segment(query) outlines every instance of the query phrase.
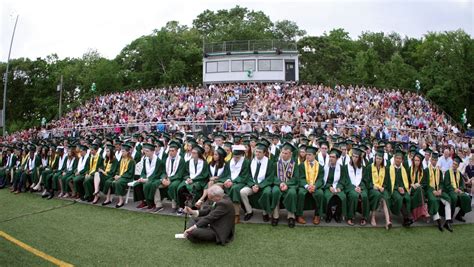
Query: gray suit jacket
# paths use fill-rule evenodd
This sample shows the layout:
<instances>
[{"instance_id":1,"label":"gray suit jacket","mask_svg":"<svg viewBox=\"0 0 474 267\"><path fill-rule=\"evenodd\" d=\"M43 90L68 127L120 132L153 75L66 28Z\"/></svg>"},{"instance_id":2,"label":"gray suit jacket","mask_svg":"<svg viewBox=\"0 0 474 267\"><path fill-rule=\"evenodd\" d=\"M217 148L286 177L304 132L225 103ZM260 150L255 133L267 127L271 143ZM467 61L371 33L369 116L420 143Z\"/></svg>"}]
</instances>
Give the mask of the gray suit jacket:
<instances>
[{"instance_id":1,"label":"gray suit jacket","mask_svg":"<svg viewBox=\"0 0 474 267\"><path fill-rule=\"evenodd\" d=\"M196 223L197 228L203 228L208 227L215 232L216 236L216 243L223 245L233 240L235 228L234 219L235 213L232 201L225 195L224 198L216 203L214 207L209 207L200 211L199 212L199 218Z\"/></svg>"}]
</instances>

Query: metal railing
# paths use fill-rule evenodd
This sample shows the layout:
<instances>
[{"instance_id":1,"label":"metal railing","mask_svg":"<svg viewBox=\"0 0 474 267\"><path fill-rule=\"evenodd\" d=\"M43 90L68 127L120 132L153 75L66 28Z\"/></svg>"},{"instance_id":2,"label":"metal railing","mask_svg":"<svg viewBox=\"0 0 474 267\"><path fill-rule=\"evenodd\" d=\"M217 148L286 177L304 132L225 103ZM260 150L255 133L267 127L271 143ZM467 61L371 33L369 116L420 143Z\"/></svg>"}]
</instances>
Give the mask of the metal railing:
<instances>
[{"instance_id":1,"label":"metal railing","mask_svg":"<svg viewBox=\"0 0 474 267\"><path fill-rule=\"evenodd\" d=\"M289 122L283 121L270 121L248 122L251 127L251 131L231 130L235 127L228 127L236 124L236 121L212 120L207 121L180 121L158 122L146 122L119 124L103 125L94 125L81 127L57 128L50 130L39 132L39 135L44 134L57 137L68 136L73 132L80 133L88 132L103 133L118 133L127 135L138 131L172 131L176 128L185 127L187 132L209 134L216 130L228 133L247 133L254 132L256 128L260 127L264 129L270 123L278 127ZM365 127L369 127L372 133L375 133L381 126L369 126L358 124L338 124L335 120L327 122L299 122L298 125L306 126L310 128L314 128L318 126L323 127L330 125L334 127L339 132L346 130L350 130L359 129ZM409 133L414 133L418 135L431 135L439 138L449 136L454 136L454 133L441 133L434 129L415 129L411 128L401 129L395 129L389 128L388 130L391 134L403 131Z\"/></svg>"},{"instance_id":2,"label":"metal railing","mask_svg":"<svg viewBox=\"0 0 474 267\"><path fill-rule=\"evenodd\" d=\"M275 51L278 49L284 51L297 51L297 45L295 41L273 40L241 40L239 41L228 41L208 43L204 43L204 53L217 53L236 52L259 51Z\"/></svg>"}]
</instances>

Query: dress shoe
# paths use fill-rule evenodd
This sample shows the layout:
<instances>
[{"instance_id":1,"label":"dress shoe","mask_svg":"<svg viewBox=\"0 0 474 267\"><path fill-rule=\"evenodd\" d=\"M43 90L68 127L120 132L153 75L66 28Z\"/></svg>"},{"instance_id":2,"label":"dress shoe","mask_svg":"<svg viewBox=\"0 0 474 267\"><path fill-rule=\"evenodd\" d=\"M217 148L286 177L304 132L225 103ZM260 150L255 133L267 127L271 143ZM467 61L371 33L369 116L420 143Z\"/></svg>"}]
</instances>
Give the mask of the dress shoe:
<instances>
[{"instance_id":1,"label":"dress shoe","mask_svg":"<svg viewBox=\"0 0 474 267\"><path fill-rule=\"evenodd\" d=\"M455 219L461 222L466 222L466 220L462 217L464 216L462 216L458 214L459 215L456 215Z\"/></svg>"},{"instance_id":2,"label":"dress shoe","mask_svg":"<svg viewBox=\"0 0 474 267\"><path fill-rule=\"evenodd\" d=\"M437 221L436 219L438 230L439 228L439 231L443 232L444 231L443 226L440 219L438 219Z\"/></svg>"},{"instance_id":3,"label":"dress shoe","mask_svg":"<svg viewBox=\"0 0 474 267\"><path fill-rule=\"evenodd\" d=\"M295 226L295 219L293 218L289 218L288 220L288 224L289 228L294 228Z\"/></svg>"},{"instance_id":4,"label":"dress shoe","mask_svg":"<svg viewBox=\"0 0 474 267\"><path fill-rule=\"evenodd\" d=\"M271 225L273 226L277 226L279 221L280 220L276 218L272 218Z\"/></svg>"},{"instance_id":5,"label":"dress shoe","mask_svg":"<svg viewBox=\"0 0 474 267\"><path fill-rule=\"evenodd\" d=\"M306 224L306 223L305 219L301 216L298 216L296 220L297 223L300 224Z\"/></svg>"},{"instance_id":6,"label":"dress shoe","mask_svg":"<svg viewBox=\"0 0 474 267\"><path fill-rule=\"evenodd\" d=\"M147 206L147 205L145 201L141 201L141 203L135 208L140 209L141 209Z\"/></svg>"},{"instance_id":7,"label":"dress shoe","mask_svg":"<svg viewBox=\"0 0 474 267\"><path fill-rule=\"evenodd\" d=\"M50 193L47 198L49 200L53 198L54 197L54 193Z\"/></svg>"},{"instance_id":8,"label":"dress shoe","mask_svg":"<svg viewBox=\"0 0 474 267\"><path fill-rule=\"evenodd\" d=\"M244 221L248 221L252 218L253 214L253 212L251 213L245 214L244 219Z\"/></svg>"},{"instance_id":9,"label":"dress shoe","mask_svg":"<svg viewBox=\"0 0 474 267\"><path fill-rule=\"evenodd\" d=\"M43 198L46 198L50 195L48 193L42 194L41 198L42 197Z\"/></svg>"},{"instance_id":10,"label":"dress shoe","mask_svg":"<svg viewBox=\"0 0 474 267\"><path fill-rule=\"evenodd\" d=\"M347 222L348 225L353 226L354 226L354 224L352 220L353 219L348 219Z\"/></svg>"},{"instance_id":11,"label":"dress shoe","mask_svg":"<svg viewBox=\"0 0 474 267\"><path fill-rule=\"evenodd\" d=\"M450 222L448 221L446 221L444 225L444 228L448 230L449 232L453 232L453 229Z\"/></svg>"},{"instance_id":12,"label":"dress shoe","mask_svg":"<svg viewBox=\"0 0 474 267\"><path fill-rule=\"evenodd\" d=\"M102 206L106 206L112 203L111 201L105 201L107 202L103 202L102 205Z\"/></svg>"},{"instance_id":13,"label":"dress shoe","mask_svg":"<svg viewBox=\"0 0 474 267\"><path fill-rule=\"evenodd\" d=\"M267 214L266 214L262 216L264 222L268 222L270 219L269 215Z\"/></svg>"},{"instance_id":14,"label":"dress shoe","mask_svg":"<svg viewBox=\"0 0 474 267\"><path fill-rule=\"evenodd\" d=\"M157 213L158 213L164 210L164 207L160 206L162 207L156 207L150 212Z\"/></svg>"},{"instance_id":15,"label":"dress shoe","mask_svg":"<svg viewBox=\"0 0 474 267\"><path fill-rule=\"evenodd\" d=\"M320 216L314 216L313 219L313 224L315 225L319 225L320 223Z\"/></svg>"},{"instance_id":16,"label":"dress shoe","mask_svg":"<svg viewBox=\"0 0 474 267\"><path fill-rule=\"evenodd\" d=\"M115 208L120 208L124 206L124 203L120 204L116 204Z\"/></svg>"}]
</instances>

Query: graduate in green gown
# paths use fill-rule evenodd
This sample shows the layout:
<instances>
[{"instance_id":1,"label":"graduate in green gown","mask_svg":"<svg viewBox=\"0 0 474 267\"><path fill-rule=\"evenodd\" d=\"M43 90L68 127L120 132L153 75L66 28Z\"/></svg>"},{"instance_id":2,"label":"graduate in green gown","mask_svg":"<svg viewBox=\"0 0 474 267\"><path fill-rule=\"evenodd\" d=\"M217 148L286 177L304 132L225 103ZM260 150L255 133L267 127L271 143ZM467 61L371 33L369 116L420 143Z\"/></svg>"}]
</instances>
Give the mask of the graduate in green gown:
<instances>
[{"instance_id":1,"label":"graduate in green gown","mask_svg":"<svg viewBox=\"0 0 474 267\"><path fill-rule=\"evenodd\" d=\"M88 169L83 182L84 192L84 198L89 202L93 201L94 193L95 191L94 186L94 182L96 174L99 174L99 169L103 169L103 159L101 155L98 150L100 146L94 142L91 146L89 159L87 165L88 165Z\"/></svg>"},{"instance_id":2,"label":"graduate in green gown","mask_svg":"<svg viewBox=\"0 0 474 267\"><path fill-rule=\"evenodd\" d=\"M360 225L364 226L369 215L370 208L369 205L368 191L365 178L363 179L364 174L363 159L364 151L358 148L353 148L352 153L351 160L348 165L342 166L342 173L346 174L346 184L345 191L347 198L347 224L353 226L354 224L354 220L358 206L360 200L362 216L360 220Z\"/></svg>"},{"instance_id":3,"label":"graduate in green gown","mask_svg":"<svg viewBox=\"0 0 474 267\"><path fill-rule=\"evenodd\" d=\"M230 161L226 163L225 167L224 174L218 181L224 185L224 190L234 204L235 214L235 223L240 223L240 191L247 183L250 178L250 162L245 157L246 149L244 145L234 145L232 148L233 157Z\"/></svg>"},{"instance_id":4,"label":"graduate in green gown","mask_svg":"<svg viewBox=\"0 0 474 267\"><path fill-rule=\"evenodd\" d=\"M119 163L115 156L114 145L108 143L105 147L105 156L103 160L103 166L95 173L94 178L94 194L93 192L94 198L92 204L97 204L100 199L100 191L107 195L107 191L104 190L105 181L112 179L117 171Z\"/></svg>"},{"instance_id":5,"label":"graduate in green gown","mask_svg":"<svg viewBox=\"0 0 474 267\"><path fill-rule=\"evenodd\" d=\"M13 147L8 146L7 149L6 153L6 157L4 161L4 163L0 169L0 189L5 187L9 185L12 181L11 180L11 174L14 169L15 166L18 159L17 155L14 152L14 151Z\"/></svg>"},{"instance_id":6,"label":"graduate in green gown","mask_svg":"<svg viewBox=\"0 0 474 267\"><path fill-rule=\"evenodd\" d=\"M172 201L172 208L177 210L177 193L178 187L183 180L185 173L185 161L183 157L179 155L178 151L181 145L176 141L172 139L169 144L168 156L165 163L165 168L166 174L162 182L163 186L168 188L168 195Z\"/></svg>"},{"instance_id":7,"label":"graduate in green gown","mask_svg":"<svg viewBox=\"0 0 474 267\"><path fill-rule=\"evenodd\" d=\"M295 215L297 204L297 189L299 185L299 169L293 157L293 153L297 150L291 143L285 142L282 147L279 160L275 163L276 171L272 189L272 208L273 212L272 221L272 226L278 225L279 217L279 210L280 202L282 202L287 211L288 225L292 229L295 225Z\"/></svg>"},{"instance_id":8,"label":"graduate in green gown","mask_svg":"<svg viewBox=\"0 0 474 267\"><path fill-rule=\"evenodd\" d=\"M325 167L324 177L322 187L324 195L323 202L323 208L322 212L325 213L320 215L325 217L326 224L328 223L334 218L337 223L341 222L343 217L346 216L346 196L345 192L346 180L346 176L343 172L343 167L339 164L337 162L341 154L341 151L335 148L332 148L329 153L329 158L328 163Z\"/></svg>"},{"instance_id":9,"label":"graduate in green gown","mask_svg":"<svg viewBox=\"0 0 474 267\"><path fill-rule=\"evenodd\" d=\"M85 200L84 197L84 189L83 184L85 177L85 176L88 172L89 168L89 154L87 153L89 148L85 145L80 145L80 155L78 159L77 169L72 180L72 184L70 181L70 185L72 190L72 197L78 199ZM97 150L95 150L96 154Z\"/></svg>"},{"instance_id":10,"label":"graduate in green gown","mask_svg":"<svg viewBox=\"0 0 474 267\"><path fill-rule=\"evenodd\" d=\"M452 212L454 215L456 207L458 207L459 211L456 216L455 219L462 222L465 222L464 215L472 210L471 205L471 200L468 194L463 190L465 189L464 180L458 168L460 163L462 163L462 159L457 155L455 155L453 161L452 167L447 171L445 173L445 177L450 183L449 196L450 194Z\"/></svg>"},{"instance_id":11,"label":"graduate in green gown","mask_svg":"<svg viewBox=\"0 0 474 267\"><path fill-rule=\"evenodd\" d=\"M209 180L209 167L207 161L204 157L204 148L196 144L191 150L191 158L185 165L185 174L181 183L178 187L178 206L181 210L181 213L185 205L185 203L189 199L193 202L189 204L192 205L201 197L203 191Z\"/></svg>"},{"instance_id":12,"label":"graduate in green gown","mask_svg":"<svg viewBox=\"0 0 474 267\"><path fill-rule=\"evenodd\" d=\"M78 163L77 155L76 150L76 146L71 144L68 148L68 156L64 164L64 166L63 170L59 176L57 177L57 181L60 187L60 192L58 196L59 197L69 198L69 184L72 180L76 171Z\"/></svg>"},{"instance_id":13,"label":"graduate in green gown","mask_svg":"<svg viewBox=\"0 0 474 267\"><path fill-rule=\"evenodd\" d=\"M196 208L201 208L204 202L207 198L207 188L218 182L218 180L224 175L228 175L223 171L227 170L225 167L226 164L225 159L227 155L226 151L222 147L217 147L214 151L212 160L209 164L209 180L204 189L200 199L195 203Z\"/></svg>"},{"instance_id":14,"label":"graduate in green gown","mask_svg":"<svg viewBox=\"0 0 474 267\"><path fill-rule=\"evenodd\" d=\"M119 199L115 207L116 208L121 208L124 204L124 197L126 193L127 186L129 182L133 181L135 170L135 161L131 156L131 152L133 147L130 143L126 143L122 145L121 158L119 162L119 167L116 173L113 177L106 180L104 185L104 189L107 193L106 200L101 204L104 206L109 204L112 202L111 195L113 192Z\"/></svg>"},{"instance_id":15,"label":"graduate in green gown","mask_svg":"<svg viewBox=\"0 0 474 267\"><path fill-rule=\"evenodd\" d=\"M134 190L134 201L142 201L136 208L146 208L154 212L162 211L163 207L161 201L161 196L157 199L155 199L156 192L162 185L162 180L165 175L165 168L164 163L155 153L155 145L151 143L144 143L142 146L142 150L145 155L142 160L143 162L143 168L139 179L135 181Z\"/></svg>"},{"instance_id":16,"label":"graduate in green gown","mask_svg":"<svg viewBox=\"0 0 474 267\"><path fill-rule=\"evenodd\" d=\"M318 148L311 146L306 146L306 159L299 166L299 182L296 214L296 222L300 224L307 224L303 217L306 196L309 194L315 202L316 207L312 221L317 226L320 222L320 217L322 213L323 200L324 194L322 188L324 176L324 167L316 159Z\"/></svg>"},{"instance_id":17,"label":"graduate in green gown","mask_svg":"<svg viewBox=\"0 0 474 267\"><path fill-rule=\"evenodd\" d=\"M415 153L412 159L412 164L409 169L410 175L410 186L411 206L411 210L414 221L420 218L429 218L428 212L425 203L425 191L428 185L427 170L423 168L422 162L424 158L421 154L415 151Z\"/></svg>"},{"instance_id":18,"label":"graduate in green gown","mask_svg":"<svg viewBox=\"0 0 474 267\"><path fill-rule=\"evenodd\" d=\"M258 203L263 210L263 221L268 223L271 210L271 184L273 183L275 167L274 162L269 159L267 155L268 153L268 144L262 142L258 142L255 148L255 156L250 163L250 177L247 181L247 183L240 191L241 201L245 208L245 212L244 221L247 221L251 219L253 215L253 209L249 200L249 196L256 196L258 199Z\"/></svg>"},{"instance_id":19,"label":"graduate in green gown","mask_svg":"<svg viewBox=\"0 0 474 267\"><path fill-rule=\"evenodd\" d=\"M65 159L64 154L63 148L62 147L58 149L54 145L50 147L50 152L51 154L48 161L48 165L44 170L41 175L42 176L41 180L43 181L44 187L44 191L42 195L43 199L44 198L50 197L50 193L52 190L52 180L53 174L57 172L60 167L60 162L61 158ZM64 159L61 163L62 164L64 163Z\"/></svg>"},{"instance_id":20,"label":"graduate in green gown","mask_svg":"<svg viewBox=\"0 0 474 267\"><path fill-rule=\"evenodd\" d=\"M431 216L433 216L433 219L437 224L439 230L443 232L443 224L442 224L439 211L444 211L444 215L445 219L444 228L451 232L454 230L451 225L452 221L451 203L451 199L449 195L450 184L450 180L446 179L437 165L439 154L437 153L432 153L427 169L427 175L426 179L428 180L427 185L425 192L428 203L428 211Z\"/></svg>"},{"instance_id":21,"label":"graduate in green gown","mask_svg":"<svg viewBox=\"0 0 474 267\"><path fill-rule=\"evenodd\" d=\"M389 211L391 195L391 187L390 176L388 170L385 165L384 154L383 148L376 151L374 162L368 166L365 172L365 178L368 190L369 190L368 195L369 196L370 210L372 211L371 218L371 225L376 226L375 214L381 202L385 218L385 226L386 230L391 229L392 225Z\"/></svg>"},{"instance_id":22,"label":"graduate in green gown","mask_svg":"<svg viewBox=\"0 0 474 267\"><path fill-rule=\"evenodd\" d=\"M41 165L41 159L39 155L35 154L36 146L34 145L30 145L29 150L29 154L22 173L21 172L20 184L20 188L25 187L30 189L30 191L33 191L33 188L39 180L39 169Z\"/></svg>"},{"instance_id":23,"label":"graduate in green gown","mask_svg":"<svg viewBox=\"0 0 474 267\"><path fill-rule=\"evenodd\" d=\"M401 149L397 148L395 152L394 159L394 164L389 167L389 172L391 184L392 197L391 200L391 210L394 215L398 215L401 213L403 217L403 226L408 227L414 222L411 213L411 205L409 177L409 173L403 165L402 163L404 154Z\"/></svg>"},{"instance_id":24,"label":"graduate in green gown","mask_svg":"<svg viewBox=\"0 0 474 267\"><path fill-rule=\"evenodd\" d=\"M16 194L21 193L23 185L22 184L21 178L25 170L26 162L28 161L29 155L28 149L25 147L20 147L18 148L19 154L19 159L17 162L17 166L14 168L12 185L11 192L13 192Z\"/></svg>"}]
</instances>

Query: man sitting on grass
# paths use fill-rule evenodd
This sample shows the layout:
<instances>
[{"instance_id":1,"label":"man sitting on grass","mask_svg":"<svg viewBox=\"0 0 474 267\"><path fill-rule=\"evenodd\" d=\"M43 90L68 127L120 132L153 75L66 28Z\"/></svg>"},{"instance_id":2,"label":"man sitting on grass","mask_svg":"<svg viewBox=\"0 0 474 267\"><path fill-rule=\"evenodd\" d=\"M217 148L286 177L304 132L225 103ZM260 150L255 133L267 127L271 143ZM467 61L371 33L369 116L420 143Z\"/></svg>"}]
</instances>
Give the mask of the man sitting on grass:
<instances>
[{"instance_id":1,"label":"man sitting on grass","mask_svg":"<svg viewBox=\"0 0 474 267\"><path fill-rule=\"evenodd\" d=\"M191 226L184 232L184 236L193 243L208 242L215 242L218 244L224 245L233 240L235 227L234 220L235 213L233 203L228 197L224 195L224 190L218 185L213 185L208 190L208 198L213 202L212 206L199 210L192 210L190 207L186 206L184 211L195 219Z\"/></svg>"}]
</instances>

